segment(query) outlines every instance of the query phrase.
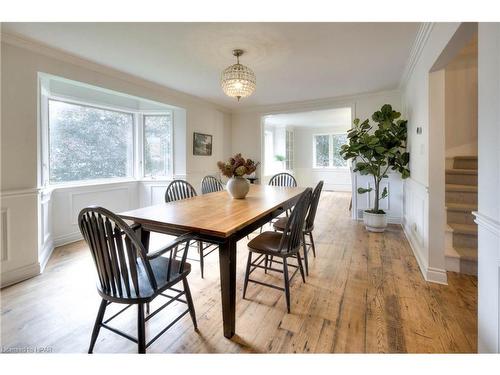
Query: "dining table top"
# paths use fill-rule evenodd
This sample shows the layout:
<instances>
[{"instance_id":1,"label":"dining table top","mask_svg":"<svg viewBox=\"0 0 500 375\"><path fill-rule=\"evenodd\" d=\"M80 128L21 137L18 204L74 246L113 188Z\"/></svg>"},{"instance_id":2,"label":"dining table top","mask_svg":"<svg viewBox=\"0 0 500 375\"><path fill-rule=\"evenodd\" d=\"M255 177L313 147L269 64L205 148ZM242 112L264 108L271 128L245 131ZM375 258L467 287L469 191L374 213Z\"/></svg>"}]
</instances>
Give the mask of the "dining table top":
<instances>
[{"instance_id":1,"label":"dining table top","mask_svg":"<svg viewBox=\"0 0 500 375\"><path fill-rule=\"evenodd\" d=\"M227 191L215 192L173 202L158 204L124 212L118 215L122 218L144 225L161 226L169 226L178 230L190 231L226 238L253 222L282 207L285 203L296 199L306 189L301 187L282 187L263 185L250 185L249 194L243 199L233 199Z\"/></svg>"}]
</instances>

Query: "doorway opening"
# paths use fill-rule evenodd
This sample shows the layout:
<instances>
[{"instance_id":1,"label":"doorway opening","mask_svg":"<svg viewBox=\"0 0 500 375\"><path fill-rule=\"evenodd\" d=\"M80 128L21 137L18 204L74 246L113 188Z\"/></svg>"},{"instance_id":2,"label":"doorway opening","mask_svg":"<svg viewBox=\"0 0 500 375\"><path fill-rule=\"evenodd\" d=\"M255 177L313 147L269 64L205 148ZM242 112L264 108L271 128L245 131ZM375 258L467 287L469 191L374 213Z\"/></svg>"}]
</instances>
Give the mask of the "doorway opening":
<instances>
[{"instance_id":1,"label":"doorway opening","mask_svg":"<svg viewBox=\"0 0 500 375\"><path fill-rule=\"evenodd\" d=\"M429 96L430 100L429 115L429 167L429 263L438 268L443 268L448 271L477 275L477 228L472 212L477 210L478 189L477 185L478 141L478 37L476 24L463 24L457 31L434 65L429 74Z\"/></svg>"},{"instance_id":2,"label":"doorway opening","mask_svg":"<svg viewBox=\"0 0 500 375\"><path fill-rule=\"evenodd\" d=\"M339 155L340 147L347 142L347 131L351 128L352 120L352 111L351 107L336 108L311 111L276 114L264 116L262 120L263 128L262 154L263 165L262 182L266 184L275 173L286 172L292 174L300 186L315 186L320 180L324 180L324 190L351 192L351 173L347 162Z\"/></svg>"}]
</instances>

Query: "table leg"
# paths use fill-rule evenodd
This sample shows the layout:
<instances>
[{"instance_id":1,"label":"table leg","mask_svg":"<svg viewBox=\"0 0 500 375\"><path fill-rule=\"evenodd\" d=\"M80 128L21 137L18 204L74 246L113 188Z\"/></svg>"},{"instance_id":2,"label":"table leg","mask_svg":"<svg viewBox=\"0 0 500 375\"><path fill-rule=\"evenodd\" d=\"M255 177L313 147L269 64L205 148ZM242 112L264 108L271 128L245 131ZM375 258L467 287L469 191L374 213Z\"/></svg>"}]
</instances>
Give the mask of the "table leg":
<instances>
[{"instance_id":1,"label":"table leg","mask_svg":"<svg viewBox=\"0 0 500 375\"><path fill-rule=\"evenodd\" d=\"M235 313L236 291L236 240L230 236L224 243L220 244L219 251L220 275L223 322L224 337L231 338L235 333Z\"/></svg>"},{"instance_id":2,"label":"table leg","mask_svg":"<svg viewBox=\"0 0 500 375\"><path fill-rule=\"evenodd\" d=\"M147 253L148 251L149 253L150 234L150 231L147 230L142 227L140 233L141 237L141 241Z\"/></svg>"},{"instance_id":3,"label":"table leg","mask_svg":"<svg viewBox=\"0 0 500 375\"><path fill-rule=\"evenodd\" d=\"M150 231L145 229L142 227L141 226L140 233L141 241L147 253L148 251L149 253L150 234ZM150 302L146 303L146 312L149 316L150 311Z\"/></svg>"}]
</instances>

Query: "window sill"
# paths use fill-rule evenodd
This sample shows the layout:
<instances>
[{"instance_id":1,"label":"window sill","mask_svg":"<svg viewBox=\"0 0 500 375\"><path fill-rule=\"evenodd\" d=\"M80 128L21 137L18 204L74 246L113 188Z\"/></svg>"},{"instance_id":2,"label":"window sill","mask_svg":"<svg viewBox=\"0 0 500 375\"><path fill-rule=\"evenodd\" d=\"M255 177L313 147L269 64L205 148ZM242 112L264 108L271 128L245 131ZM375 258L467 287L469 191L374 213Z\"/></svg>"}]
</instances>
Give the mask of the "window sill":
<instances>
[{"instance_id":1,"label":"window sill","mask_svg":"<svg viewBox=\"0 0 500 375\"><path fill-rule=\"evenodd\" d=\"M174 179L173 175L172 177L153 178L144 178L136 180L139 182L146 183L161 183L170 182L174 180Z\"/></svg>"},{"instance_id":2,"label":"window sill","mask_svg":"<svg viewBox=\"0 0 500 375\"><path fill-rule=\"evenodd\" d=\"M98 186L102 186L118 184L141 183L139 182L148 183L165 183L173 181L173 177L168 178L166 177L159 179L143 178L139 179L131 178L126 178L102 180L96 180L83 182L71 183L53 184L45 186L40 188L40 190L47 191L53 191L70 189L74 189Z\"/></svg>"},{"instance_id":3,"label":"window sill","mask_svg":"<svg viewBox=\"0 0 500 375\"><path fill-rule=\"evenodd\" d=\"M75 182L56 184L49 184L40 188L43 190L60 190L76 188L96 186L114 184L127 183L136 182L137 180L133 178L117 178L119 179L96 180L81 182Z\"/></svg>"},{"instance_id":4,"label":"window sill","mask_svg":"<svg viewBox=\"0 0 500 375\"><path fill-rule=\"evenodd\" d=\"M349 167L312 167L313 171L333 171L340 172L349 171Z\"/></svg>"}]
</instances>

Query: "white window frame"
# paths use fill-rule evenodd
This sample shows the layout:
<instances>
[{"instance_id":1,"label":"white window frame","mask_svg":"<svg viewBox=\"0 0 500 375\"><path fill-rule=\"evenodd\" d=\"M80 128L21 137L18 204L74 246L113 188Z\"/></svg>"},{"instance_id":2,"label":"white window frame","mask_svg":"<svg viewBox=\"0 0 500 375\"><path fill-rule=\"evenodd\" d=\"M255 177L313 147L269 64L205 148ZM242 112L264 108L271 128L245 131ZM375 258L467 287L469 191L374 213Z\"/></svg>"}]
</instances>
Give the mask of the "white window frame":
<instances>
[{"instance_id":1,"label":"white window frame","mask_svg":"<svg viewBox=\"0 0 500 375\"><path fill-rule=\"evenodd\" d=\"M264 152L264 175L272 175L274 172L272 165L272 161L274 157L274 134L273 130L267 129L265 130L264 131L264 148L263 146ZM271 154L268 152L266 140L269 136L271 140L272 150Z\"/></svg>"},{"instance_id":2,"label":"white window frame","mask_svg":"<svg viewBox=\"0 0 500 375\"><path fill-rule=\"evenodd\" d=\"M295 157L294 152L295 146L294 133L293 129L286 129L285 132L285 170L289 172L293 172L295 165Z\"/></svg>"},{"instance_id":3,"label":"white window frame","mask_svg":"<svg viewBox=\"0 0 500 375\"><path fill-rule=\"evenodd\" d=\"M312 164L313 169L322 170L345 170L350 167L347 165L343 167L333 166L333 142L332 138L336 135L344 135L348 132L330 132L328 133L316 133L312 135L313 152L312 155ZM328 166L322 167L324 166L316 166L316 136L329 136L328 162Z\"/></svg>"},{"instance_id":4,"label":"white window frame","mask_svg":"<svg viewBox=\"0 0 500 375\"><path fill-rule=\"evenodd\" d=\"M175 121L172 110L165 109L160 111L142 110L140 111L128 108L97 103L49 93L42 85L40 89L40 126L41 126L39 139L40 145L40 177L39 186L42 188L58 188L84 186L101 184L126 182L146 180L155 181L169 181L173 179L174 152L174 127ZM50 183L50 163L49 152L50 148L49 123L49 100L58 101L71 104L133 115L132 154L132 175L125 177L73 181L56 183ZM171 118L170 137L172 143L170 149L169 175L157 178L151 177L145 177L143 165L144 155L143 151L144 139L144 130L143 115L165 115L170 114Z\"/></svg>"}]
</instances>

